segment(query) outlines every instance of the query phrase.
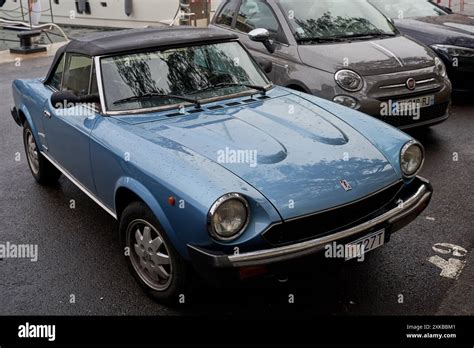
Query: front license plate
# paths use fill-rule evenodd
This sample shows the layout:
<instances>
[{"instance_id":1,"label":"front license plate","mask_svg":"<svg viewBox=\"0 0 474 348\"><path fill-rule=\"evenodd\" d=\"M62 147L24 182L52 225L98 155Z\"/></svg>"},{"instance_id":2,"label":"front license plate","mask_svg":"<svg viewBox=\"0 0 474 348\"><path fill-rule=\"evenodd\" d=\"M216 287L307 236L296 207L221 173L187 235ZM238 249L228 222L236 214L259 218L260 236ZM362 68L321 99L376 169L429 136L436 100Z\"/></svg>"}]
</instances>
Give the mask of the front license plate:
<instances>
[{"instance_id":1,"label":"front license plate","mask_svg":"<svg viewBox=\"0 0 474 348\"><path fill-rule=\"evenodd\" d=\"M418 106L421 108L430 106L434 105L435 101L435 96L433 95L429 95L425 96L422 96L414 98L406 99L397 101L398 106L403 106L408 109L415 108Z\"/></svg>"},{"instance_id":2,"label":"front license plate","mask_svg":"<svg viewBox=\"0 0 474 348\"><path fill-rule=\"evenodd\" d=\"M355 258L359 257L363 254L375 249L383 245L385 240L385 230L380 230L355 241L351 242L346 245L346 250L350 251L345 258L346 261Z\"/></svg>"}]
</instances>

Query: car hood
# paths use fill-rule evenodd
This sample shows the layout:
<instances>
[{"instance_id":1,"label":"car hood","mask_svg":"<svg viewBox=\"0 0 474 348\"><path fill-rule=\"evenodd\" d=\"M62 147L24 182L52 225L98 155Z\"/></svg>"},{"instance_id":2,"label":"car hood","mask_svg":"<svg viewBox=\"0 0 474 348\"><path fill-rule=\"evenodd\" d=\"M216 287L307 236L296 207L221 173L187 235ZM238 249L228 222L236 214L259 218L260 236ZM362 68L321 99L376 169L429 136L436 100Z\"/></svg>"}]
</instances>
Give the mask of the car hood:
<instances>
[{"instance_id":1,"label":"car hood","mask_svg":"<svg viewBox=\"0 0 474 348\"><path fill-rule=\"evenodd\" d=\"M308 65L334 74L337 70L349 67L353 70L364 76L384 74L388 73L418 69L434 65L434 59L432 54L429 49L418 43L403 36L396 37L378 40L362 41L357 41L342 43L307 45L299 45L298 48L302 62Z\"/></svg>"},{"instance_id":2,"label":"car hood","mask_svg":"<svg viewBox=\"0 0 474 348\"><path fill-rule=\"evenodd\" d=\"M449 15L422 17L407 19L399 19L395 20L396 26L403 32L429 45L434 44L448 44L474 48L474 17L457 14Z\"/></svg>"},{"instance_id":3,"label":"car hood","mask_svg":"<svg viewBox=\"0 0 474 348\"><path fill-rule=\"evenodd\" d=\"M175 117L157 121L137 123L132 127L136 133L158 143L165 143L169 146L184 147L197 155L204 156L220 165L257 189L273 204L283 219L304 215L353 201L379 190L401 179L390 163L374 145L361 134L335 116L304 99L292 94L276 96L264 101L237 107L229 107L216 111ZM340 180L346 180L353 189L346 192L341 184Z\"/></svg>"}]
</instances>

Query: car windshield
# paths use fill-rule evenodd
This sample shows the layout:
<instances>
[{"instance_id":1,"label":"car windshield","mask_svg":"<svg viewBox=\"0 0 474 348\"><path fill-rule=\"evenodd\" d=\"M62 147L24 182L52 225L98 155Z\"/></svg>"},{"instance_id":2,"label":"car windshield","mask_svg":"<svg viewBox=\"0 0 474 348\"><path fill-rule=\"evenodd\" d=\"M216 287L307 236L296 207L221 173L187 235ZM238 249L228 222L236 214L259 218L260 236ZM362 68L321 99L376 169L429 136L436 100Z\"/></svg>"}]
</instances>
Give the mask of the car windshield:
<instances>
[{"instance_id":1,"label":"car windshield","mask_svg":"<svg viewBox=\"0 0 474 348\"><path fill-rule=\"evenodd\" d=\"M388 17L394 19L410 18L419 17L436 16L447 15L448 13L444 11L427 0L369 0L373 5Z\"/></svg>"},{"instance_id":2,"label":"car windshield","mask_svg":"<svg viewBox=\"0 0 474 348\"><path fill-rule=\"evenodd\" d=\"M396 35L396 31L392 24L375 8L365 0L282 0L277 0L281 8L287 17L292 28L296 39L302 41L320 40L337 38L339 39L360 37L361 38L367 38L378 35L387 35L391 36Z\"/></svg>"},{"instance_id":3,"label":"car windshield","mask_svg":"<svg viewBox=\"0 0 474 348\"><path fill-rule=\"evenodd\" d=\"M103 85L107 110L112 112L142 109L152 109L192 103L199 105L198 101L222 97L249 92L261 93L264 86L269 86L270 82L260 68L250 57L238 42L227 42L223 43L167 49L151 52L131 54L101 58L101 64Z\"/></svg>"}]
</instances>

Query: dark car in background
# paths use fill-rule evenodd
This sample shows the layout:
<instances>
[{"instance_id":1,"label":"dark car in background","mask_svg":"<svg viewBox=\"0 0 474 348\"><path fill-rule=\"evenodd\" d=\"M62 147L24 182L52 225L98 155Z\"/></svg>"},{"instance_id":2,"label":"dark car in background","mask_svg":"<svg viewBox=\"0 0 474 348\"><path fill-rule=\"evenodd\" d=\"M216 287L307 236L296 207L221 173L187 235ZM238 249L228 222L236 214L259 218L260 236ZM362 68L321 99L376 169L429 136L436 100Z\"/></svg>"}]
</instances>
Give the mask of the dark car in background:
<instances>
[{"instance_id":1,"label":"dark car in background","mask_svg":"<svg viewBox=\"0 0 474 348\"><path fill-rule=\"evenodd\" d=\"M458 92L474 92L474 18L463 14L454 14L448 9L437 5L427 0L369 0L373 5L394 21L395 25L401 32L422 43L432 48L444 62L447 68L448 75L453 85L453 89Z\"/></svg>"},{"instance_id":2,"label":"dark car in background","mask_svg":"<svg viewBox=\"0 0 474 348\"><path fill-rule=\"evenodd\" d=\"M274 83L325 98L376 117L401 129L435 124L448 119L451 94L451 87L443 62L428 48L400 34L391 21L365 0L227 0L222 3L213 19L212 25L223 30L235 32L259 62L267 60L273 65L271 72L267 65L267 71Z\"/></svg>"}]
</instances>

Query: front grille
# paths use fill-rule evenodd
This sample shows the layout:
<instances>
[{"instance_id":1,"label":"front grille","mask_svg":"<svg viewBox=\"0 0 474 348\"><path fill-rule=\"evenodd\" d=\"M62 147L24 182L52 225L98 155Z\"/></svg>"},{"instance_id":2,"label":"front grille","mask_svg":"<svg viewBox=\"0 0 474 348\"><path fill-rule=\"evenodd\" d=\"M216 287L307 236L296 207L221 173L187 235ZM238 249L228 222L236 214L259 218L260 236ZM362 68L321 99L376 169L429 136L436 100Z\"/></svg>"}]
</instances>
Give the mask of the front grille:
<instances>
[{"instance_id":1,"label":"front grille","mask_svg":"<svg viewBox=\"0 0 474 348\"><path fill-rule=\"evenodd\" d=\"M402 82L404 83L399 83L387 85L383 85L379 87L380 89L385 90L397 89L401 88L408 89L406 81ZM434 78L428 78L430 79L415 80L416 82L416 86L424 86L428 85L428 86L436 84L436 79Z\"/></svg>"},{"instance_id":2,"label":"front grille","mask_svg":"<svg viewBox=\"0 0 474 348\"><path fill-rule=\"evenodd\" d=\"M419 90L415 92L409 92L407 89L406 91L410 93L403 92L403 93L387 95L379 96L376 98L380 101L388 101L392 100L393 101L398 100L409 99L414 98L420 96L424 96L430 94L435 94L440 91L442 87L439 86L427 89Z\"/></svg>"},{"instance_id":3,"label":"front grille","mask_svg":"<svg viewBox=\"0 0 474 348\"><path fill-rule=\"evenodd\" d=\"M375 117L383 121L396 127L401 127L411 125L416 125L417 123L429 121L443 116L446 114L449 104L450 103L443 103L434 105L427 107L421 108L420 113L420 117L416 120L411 116L384 116L376 115Z\"/></svg>"},{"instance_id":4,"label":"front grille","mask_svg":"<svg viewBox=\"0 0 474 348\"><path fill-rule=\"evenodd\" d=\"M283 245L306 240L331 233L362 220L368 216L380 210L393 201L403 186L403 182L398 182L370 196L343 206L334 208L323 212L308 216L286 221L280 224L272 226L271 228L262 234L262 237L272 245Z\"/></svg>"}]
</instances>

